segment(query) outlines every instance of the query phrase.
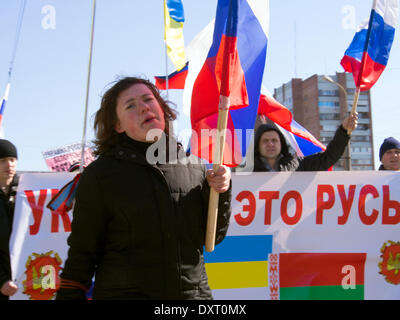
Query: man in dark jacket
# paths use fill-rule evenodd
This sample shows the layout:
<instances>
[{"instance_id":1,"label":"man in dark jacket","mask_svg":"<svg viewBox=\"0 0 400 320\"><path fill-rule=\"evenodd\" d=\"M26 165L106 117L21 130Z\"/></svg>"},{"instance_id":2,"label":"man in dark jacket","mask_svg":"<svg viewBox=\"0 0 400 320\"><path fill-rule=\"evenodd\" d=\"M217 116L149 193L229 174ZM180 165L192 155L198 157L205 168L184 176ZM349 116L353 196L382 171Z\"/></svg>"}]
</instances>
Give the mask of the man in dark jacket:
<instances>
[{"instance_id":1,"label":"man in dark jacket","mask_svg":"<svg viewBox=\"0 0 400 320\"><path fill-rule=\"evenodd\" d=\"M357 114L352 114L345 118L337 130L333 139L328 145L325 151L304 157L299 157L290 153L285 139L283 135L275 125L267 124L263 124L258 128L255 136L254 153L254 172L263 171L314 171L327 170L339 160L343 153L351 136L346 131L356 129L358 117Z\"/></svg>"},{"instance_id":2,"label":"man in dark jacket","mask_svg":"<svg viewBox=\"0 0 400 320\"><path fill-rule=\"evenodd\" d=\"M382 164L379 168L379 170L387 170L400 171L400 141L399 141L393 137L389 137L385 139L380 148L379 156Z\"/></svg>"},{"instance_id":3,"label":"man in dark jacket","mask_svg":"<svg viewBox=\"0 0 400 320\"><path fill-rule=\"evenodd\" d=\"M17 151L14 145L6 139L0 139L0 300L6 300L17 292L18 287L11 279L11 272L9 248L9 240L11 234L14 210L14 206L17 183L16 169L17 159Z\"/></svg>"}]
</instances>

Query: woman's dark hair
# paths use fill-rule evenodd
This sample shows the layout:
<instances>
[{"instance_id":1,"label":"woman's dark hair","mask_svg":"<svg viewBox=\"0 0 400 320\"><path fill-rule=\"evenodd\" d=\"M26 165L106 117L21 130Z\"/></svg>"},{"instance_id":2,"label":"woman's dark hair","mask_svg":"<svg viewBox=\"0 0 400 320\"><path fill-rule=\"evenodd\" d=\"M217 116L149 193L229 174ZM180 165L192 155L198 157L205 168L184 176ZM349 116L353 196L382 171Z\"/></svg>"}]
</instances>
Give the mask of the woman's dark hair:
<instances>
[{"instance_id":1,"label":"woman's dark hair","mask_svg":"<svg viewBox=\"0 0 400 320\"><path fill-rule=\"evenodd\" d=\"M125 77L118 81L109 89L105 93L102 98L100 109L95 113L94 127L96 139L94 141L94 154L99 155L107 151L118 143L120 134L115 131L115 126L118 120L116 111L117 105L117 100L121 92L136 84L144 84L149 88L160 105L164 113L165 128L164 132L168 135L172 134L172 129L170 126L169 122L176 119L177 115L176 111L169 107L168 103L162 98L158 89L155 85L146 79L135 77Z\"/></svg>"}]
</instances>

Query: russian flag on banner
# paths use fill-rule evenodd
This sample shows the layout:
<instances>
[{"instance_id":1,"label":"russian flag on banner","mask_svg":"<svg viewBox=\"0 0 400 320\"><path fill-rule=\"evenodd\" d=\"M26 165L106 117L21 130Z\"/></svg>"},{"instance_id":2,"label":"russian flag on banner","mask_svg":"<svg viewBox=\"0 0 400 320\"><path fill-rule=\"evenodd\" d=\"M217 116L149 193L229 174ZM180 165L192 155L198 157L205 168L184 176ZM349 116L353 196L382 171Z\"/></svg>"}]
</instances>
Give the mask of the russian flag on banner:
<instances>
[{"instance_id":1,"label":"russian flag on banner","mask_svg":"<svg viewBox=\"0 0 400 320\"><path fill-rule=\"evenodd\" d=\"M172 73L168 75L168 89L184 89L185 85L186 78L188 73L188 63L189 65L188 61L185 66L180 70L179 71L175 71ZM165 76L155 76L155 85L161 90L166 90L166 82L167 77Z\"/></svg>"},{"instance_id":2,"label":"russian flag on banner","mask_svg":"<svg viewBox=\"0 0 400 320\"><path fill-rule=\"evenodd\" d=\"M212 163L215 139L215 131L213 136L212 131L217 128L218 116L218 110L220 95L230 96L230 108L227 128L226 143L224 153L224 164L233 167L241 163L249 142L246 138L246 130L253 130L257 114L258 104L266 57L269 13L269 0L218 0L213 40L207 56L191 88L192 83L186 83L185 91L191 92L191 122L194 133L191 140L191 152L196 155ZM229 54L229 82L230 88L224 92L224 76L222 68L222 63L225 49ZM191 65L200 63L190 60ZM227 20L230 12L233 19Z\"/></svg>"},{"instance_id":3,"label":"russian flag on banner","mask_svg":"<svg viewBox=\"0 0 400 320\"><path fill-rule=\"evenodd\" d=\"M8 83L6 87L6 89L3 97L1 102L0 113L0 128L2 128L2 122L5 106L7 102L9 94L10 87L10 83Z\"/></svg>"},{"instance_id":4,"label":"russian flag on banner","mask_svg":"<svg viewBox=\"0 0 400 320\"><path fill-rule=\"evenodd\" d=\"M364 22L359 28L349 47L346 51L341 63L345 71L353 74L356 87L363 91L370 89L376 82L386 67L394 37L399 8L398 7L398 0L374 0L369 22Z\"/></svg>"},{"instance_id":5,"label":"russian flag on banner","mask_svg":"<svg viewBox=\"0 0 400 320\"><path fill-rule=\"evenodd\" d=\"M320 142L309 132L294 120L291 111L274 99L268 90L264 87L262 87L260 98L258 113L260 115L264 115L276 124L286 139L291 145L296 152L298 156L306 156L323 151L327 148Z\"/></svg>"}]
</instances>

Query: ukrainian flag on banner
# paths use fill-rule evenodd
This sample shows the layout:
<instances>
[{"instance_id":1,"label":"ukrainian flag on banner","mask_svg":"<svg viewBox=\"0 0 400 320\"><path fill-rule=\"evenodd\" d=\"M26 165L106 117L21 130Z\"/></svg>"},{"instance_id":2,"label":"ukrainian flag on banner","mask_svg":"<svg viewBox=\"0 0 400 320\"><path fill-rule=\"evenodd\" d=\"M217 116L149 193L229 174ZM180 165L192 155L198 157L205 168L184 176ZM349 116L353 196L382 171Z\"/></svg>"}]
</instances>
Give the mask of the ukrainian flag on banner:
<instances>
[{"instance_id":1,"label":"ukrainian flag on banner","mask_svg":"<svg viewBox=\"0 0 400 320\"><path fill-rule=\"evenodd\" d=\"M184 47L183 27L184 19L184 14L183 5L181 0L164 0L165 28L165 33L164 37L167 47L167 53L170 58L176 67L177 71L181 70L186 65L186 59Z\"/></svg>"},{"instance_id":2,"label":"ukrainian flag on banner","mask_svg":"<svg viewBox=\"0 0 400 320\"><path fill-rule=\"evenodd\" d=\"M228 236L217 246L213 252L205 252L204 256L206 269L209 280L209 284L212 290L225 289L265 288L266 292L268 285L268 256L272 251L272 235L249 235L247 236Z\"/></svg>"}]
</instances>

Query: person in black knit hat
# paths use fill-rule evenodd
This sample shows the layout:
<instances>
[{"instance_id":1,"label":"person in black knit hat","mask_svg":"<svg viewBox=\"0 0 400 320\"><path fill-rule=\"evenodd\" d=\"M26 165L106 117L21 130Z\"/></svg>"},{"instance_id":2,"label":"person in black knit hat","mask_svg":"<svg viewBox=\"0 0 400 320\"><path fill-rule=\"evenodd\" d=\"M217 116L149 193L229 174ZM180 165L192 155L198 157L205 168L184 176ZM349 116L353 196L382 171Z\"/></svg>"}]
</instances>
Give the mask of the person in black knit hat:
<instances>
[{"instance_id":1,"label":"person in black knit hat","mask_svg":"<svg viewBox=\"0 0 400 320\"><path fill-rule=\"evenodd\" d=\"M4 139L0 139L0 300L8 300L10 296L14 295L18 289L17 285L11 280L11 272L9 246L9 241L12 229L12 225L14 212L14 206L16 190L18 179L16 175L16 168L18 155L16 147L9 141Z\"/></svg>"},{"instance_id":2,"label":"person in black knit hat","mask_svg":"<svg viewBox=\"0 0 400 320\"><path fill-rule=\"evenodd\" d=\"M400 141L399 141L393 137L389 137L385 139L380 148L379 157L382 164L379 168L379 170L387 170L400 171Z\"/></svg>"}]
</instances>

